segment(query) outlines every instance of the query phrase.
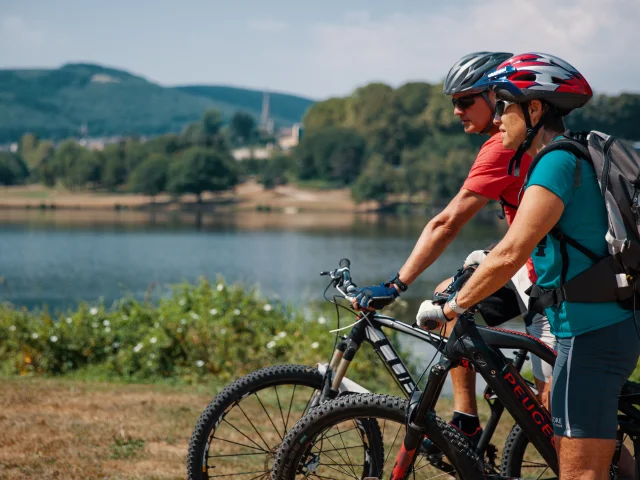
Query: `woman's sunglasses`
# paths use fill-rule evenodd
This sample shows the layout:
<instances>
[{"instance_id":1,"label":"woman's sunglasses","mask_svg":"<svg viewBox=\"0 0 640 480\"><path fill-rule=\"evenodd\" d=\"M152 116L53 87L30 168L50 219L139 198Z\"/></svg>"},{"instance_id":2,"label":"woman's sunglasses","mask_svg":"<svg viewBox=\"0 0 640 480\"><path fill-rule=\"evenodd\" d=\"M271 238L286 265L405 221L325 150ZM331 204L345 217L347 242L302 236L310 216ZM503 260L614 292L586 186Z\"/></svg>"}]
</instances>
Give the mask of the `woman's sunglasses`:
<instances>
[{"instance_id":1,"label":"woman's sunglasses","mask_svg":"<svg viewBox=\"0 0 640 480\"><path fill-rule=\"evenodd\" d=\"M474 95L470 95L456 98L452 98L452 101L454 108L456 107L461 110L465 110L469 108L474 104L476 99L480 94L476 94Z\"/></svg>"},{"instance_id":2,"label":"woman's sunglasses","mask_svg":"<svg viewBox=\"0 0 640 480\"><path fill-rule=\"evenodd\" d=\"M497 116L502 116L505 112L509 106L514 104L517 102L513 102L505 100L501 99L497 100L495 105L496 113Z\"/></svg>"}]
</instances>

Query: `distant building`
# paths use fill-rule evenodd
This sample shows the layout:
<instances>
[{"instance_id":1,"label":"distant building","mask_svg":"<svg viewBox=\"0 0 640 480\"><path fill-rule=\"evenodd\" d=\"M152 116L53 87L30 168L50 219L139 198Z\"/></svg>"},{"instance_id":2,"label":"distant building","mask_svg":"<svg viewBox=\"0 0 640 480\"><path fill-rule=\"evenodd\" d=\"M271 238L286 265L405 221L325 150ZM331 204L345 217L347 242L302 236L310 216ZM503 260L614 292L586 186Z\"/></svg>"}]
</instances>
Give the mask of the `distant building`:
<instances>
[{"instance_id":1,"label":"distant building","mask_svg":"<svg viewBox=\"0 0 640 480\"><path fill-rule=\"evenodd\" d=\"M290 128L285 128L281 129L277 140L280 147L283 151L289 150L297 146L301 138L302 134L302 124L296 123Z\"/></svg>"},{"instance_id":2,"label":"distant building","mask_svg":"<svg viewBox=\"0 0 640 480\"><path fill-rule=\"evenodd\" d=\"M233 157L238 161L247 160L252 158L262 160L267 159L271 157L275 151L273 144L270 144L265 147L245 147L234 149L232 152Z\"/></svg>"}]
</instances>

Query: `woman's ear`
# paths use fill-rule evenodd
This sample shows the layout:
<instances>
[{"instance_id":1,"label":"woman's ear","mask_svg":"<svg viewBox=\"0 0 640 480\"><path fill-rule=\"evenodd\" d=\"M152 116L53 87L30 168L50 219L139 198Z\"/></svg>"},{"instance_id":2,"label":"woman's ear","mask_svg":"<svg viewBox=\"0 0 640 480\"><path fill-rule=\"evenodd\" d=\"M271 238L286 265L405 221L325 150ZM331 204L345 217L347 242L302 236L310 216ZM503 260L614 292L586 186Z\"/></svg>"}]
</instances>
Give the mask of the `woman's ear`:
<instances>
[{"instance_id":1,"label":"woman's ear","mask_svg":"<svg viewBox=\"0 0 640 480\"><path fill-rule=\"evenodd\" d=\"M528 108L531 121L533 125L536 125L543 113L543 103L539 100L531 100L528 104Z\"/></svg>"}]
</instances>

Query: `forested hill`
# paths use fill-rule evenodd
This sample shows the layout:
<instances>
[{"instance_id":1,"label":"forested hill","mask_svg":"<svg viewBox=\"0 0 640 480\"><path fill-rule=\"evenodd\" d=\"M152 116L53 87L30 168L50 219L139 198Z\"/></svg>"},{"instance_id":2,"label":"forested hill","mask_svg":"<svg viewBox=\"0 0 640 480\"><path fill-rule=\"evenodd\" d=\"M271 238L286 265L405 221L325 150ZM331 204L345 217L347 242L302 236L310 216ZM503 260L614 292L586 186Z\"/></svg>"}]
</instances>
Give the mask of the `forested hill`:
<instances>
[{"instance_id":1,"label":"forested hill","mask_svg":"<svg viewBox=\"0 0 640 480\"><path fill-rule=\"evenodd\" d=\"M0 69L0 144L19 140L24 133L30 132L42 138L59 139L78 135L82 125L86 124L89 136L134 135L154 135L171 132L179 132L188 124L201 118L205 110L217 109L229 120L234 112L242 110L258 118L262 107L262 91L223 86L196 86L164 87L122 70L89 64L69 64L57 69L18 70ZM270 94L271 112L277 126L286 126L300 121L313 100L285 94Z\"/></svg>"}]
</instances>

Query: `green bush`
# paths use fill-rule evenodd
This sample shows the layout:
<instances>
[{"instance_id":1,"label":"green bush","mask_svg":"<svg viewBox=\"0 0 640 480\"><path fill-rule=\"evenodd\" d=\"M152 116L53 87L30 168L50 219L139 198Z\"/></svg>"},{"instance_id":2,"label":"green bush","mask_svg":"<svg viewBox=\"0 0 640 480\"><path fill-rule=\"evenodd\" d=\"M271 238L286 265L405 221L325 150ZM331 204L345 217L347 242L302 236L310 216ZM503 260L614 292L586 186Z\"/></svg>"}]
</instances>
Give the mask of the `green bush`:
<instances>
[{"instance_id":1,"label":"green bush","mask_svg":"<svg viewBox=\"0 0 640 480\"><path fill-rule=\"evenodd\" d=\"M329 312L311 308L306 313L280 302L261 298L255 290L229 285L221 279L214 285L203 279L199 283L178 285L172 288L170 295L161 299L156 305L125 298L108 310L102 303L96 306L80 305L76 311L51 315L48 311L34 312L16 309L8 304L0 306L0 369L4 375L61 375L82 372L100 372L100 376L136 381L175 378L188 382L213 381L226 383L253 370L274 364L291 363L311 365L329 360L336 337L329 332ZM364 350L349 372L353 379L377 379L375 372L384 367L380 362L372 362ZM343 315L342 326L352 323L352 317ZM383 384L391 383L391 377L384 374Z\"/></svg>"}]
</instances>

